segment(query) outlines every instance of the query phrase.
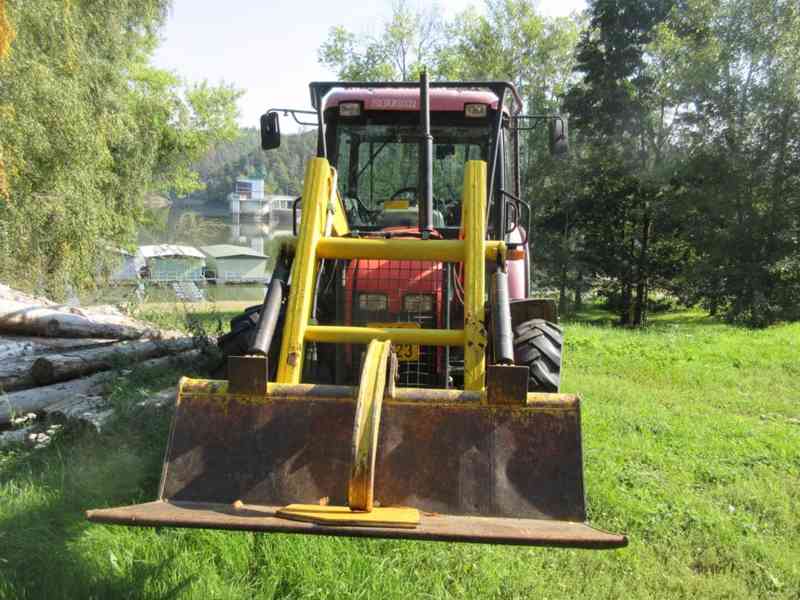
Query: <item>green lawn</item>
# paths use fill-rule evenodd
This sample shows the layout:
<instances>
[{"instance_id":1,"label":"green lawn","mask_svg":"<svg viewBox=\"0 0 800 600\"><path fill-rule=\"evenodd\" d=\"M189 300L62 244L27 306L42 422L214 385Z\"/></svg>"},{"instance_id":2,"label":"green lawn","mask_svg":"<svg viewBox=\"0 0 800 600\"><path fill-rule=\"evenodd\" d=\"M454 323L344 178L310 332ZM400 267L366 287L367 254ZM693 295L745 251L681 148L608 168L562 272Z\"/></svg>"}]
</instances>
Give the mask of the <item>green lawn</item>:
<instances>
[{"instance_id":1,"label":"green lawn","mask_svg":"<svg viewBox=\"0 0 800 600\"><path fill-rule=\"evenodd\" d=\"M87 524L82 517L86 508L137 502L155 498L170 411L144 412L135 408L137 399L178 379L176 371L136 372L118 381L111 393L118 418L102 435L72 432L45 449L0 451L0 598L382 598L800 598L800 324L778 326L760 332L735 329L690 312L659 316L645 332L616 329L591 322L605 319L597 314L567 325L565 391L582 393L586 483L591 522L601 528L629 533L630 547L617 551L587 551L311 537L168 529L130 529Z\"/></svg>"}]
</instances>

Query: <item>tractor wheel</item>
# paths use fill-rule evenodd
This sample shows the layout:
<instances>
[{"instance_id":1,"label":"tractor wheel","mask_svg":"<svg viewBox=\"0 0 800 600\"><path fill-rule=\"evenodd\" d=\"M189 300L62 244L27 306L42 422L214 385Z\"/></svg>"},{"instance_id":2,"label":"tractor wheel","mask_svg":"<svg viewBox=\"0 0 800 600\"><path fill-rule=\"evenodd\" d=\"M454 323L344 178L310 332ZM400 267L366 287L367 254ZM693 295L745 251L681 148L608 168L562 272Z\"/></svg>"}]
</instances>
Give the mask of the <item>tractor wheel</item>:
<instances>
[{"instance_id":1,"label":"tractor wheel","mask_svg":"<svg viewBox=\"0 0 800 600\"><path fill-rule=\"evenodd\" d=\"M534 319L522 323L514 328L514 347L515 361L517 365L527 365L529 369L529 392L559 392L563 334L562 327L541 319Z\"/></svg>"}]
</instances>

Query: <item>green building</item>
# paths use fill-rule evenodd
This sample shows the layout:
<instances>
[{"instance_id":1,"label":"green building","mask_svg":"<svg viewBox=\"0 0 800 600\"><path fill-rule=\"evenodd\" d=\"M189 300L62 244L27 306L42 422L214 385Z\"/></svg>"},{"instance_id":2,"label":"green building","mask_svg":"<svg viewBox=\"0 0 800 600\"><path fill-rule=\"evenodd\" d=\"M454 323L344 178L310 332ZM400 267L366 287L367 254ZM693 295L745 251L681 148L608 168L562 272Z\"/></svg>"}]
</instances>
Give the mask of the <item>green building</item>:
<instances>
[{"instance_id":1,"label":"green building","mask_svg":"<svg viewBox=\"0 0 800 600\"><path fill-rule=\"evenodd\" d=\"M266 280L267 256L249 247L225 244L200 247L206 258L206 267L208 279L216 279L219 283L242 282L262 282Z\"/></svg>"},{"instance_id":2,"label":"green building","mask_svg":"<svg viewBox=\"0 0 800 600\"><path fill-rule=\"evenodd\" d=\"M140 270L146 280L167 282L180 281L203 281L206 264L205 256L197 249L193 247L168 244L140 246L137 253L137 260Z\"/></svg>"}]
</instances>

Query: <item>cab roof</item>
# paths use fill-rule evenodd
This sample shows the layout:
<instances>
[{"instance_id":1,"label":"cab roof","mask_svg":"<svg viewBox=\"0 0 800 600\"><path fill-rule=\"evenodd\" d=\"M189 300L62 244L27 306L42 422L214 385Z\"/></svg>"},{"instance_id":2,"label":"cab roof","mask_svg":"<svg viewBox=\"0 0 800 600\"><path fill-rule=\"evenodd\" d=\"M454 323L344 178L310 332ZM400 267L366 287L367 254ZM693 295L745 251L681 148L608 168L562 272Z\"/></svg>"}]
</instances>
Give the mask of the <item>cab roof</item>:
<instances>
[{"instance_id":1,"label":"cab roof","mask_svg":"<svg viewBox=\"0 0 800 600\"><path fill-rule=\"evenodd\" d=\"M368 88L333 89L326 97L324 103L324 109L338 106L342 102L363 102L364 110L411 111L419 111L420 105L420 94L418 88ZM486 104L493 110L497 109L499 97L491 91L480 90L441 88L430 88L430 112L446 111L463 112L466 104Z\"/></svg>"}]
</instances>

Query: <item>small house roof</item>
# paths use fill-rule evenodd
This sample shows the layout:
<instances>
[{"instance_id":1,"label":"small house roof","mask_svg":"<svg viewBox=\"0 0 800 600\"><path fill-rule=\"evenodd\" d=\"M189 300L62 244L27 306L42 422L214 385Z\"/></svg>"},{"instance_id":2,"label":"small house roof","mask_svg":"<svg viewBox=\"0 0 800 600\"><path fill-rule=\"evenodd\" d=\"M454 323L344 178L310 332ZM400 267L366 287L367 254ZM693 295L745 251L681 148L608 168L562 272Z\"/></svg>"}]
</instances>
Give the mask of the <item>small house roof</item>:
<instances>
[{"instance_id":1,"label":"small house roof","mask_svg":"<svg viewBox=\"0 0 800 600\"><path fill-rule=\"evenodd\" d=\"M265 255L249 247L229 244L219 244L201 247L202 252L206 255L215 258L249 257L266 259Z\"/></svg>"},{"instance_id":2,"label":"small house roof","mask_svg":"<svg viewBox=\"0 0 800 600\"><path fill-rule=\"evenodd\" d=\"M150 245L140 246L137 253L144 258L187 257L203 259L206 257L198 249L191 246L187 246L167 244L162 244L158 245Z\"/></svg>"}]
</instances>

